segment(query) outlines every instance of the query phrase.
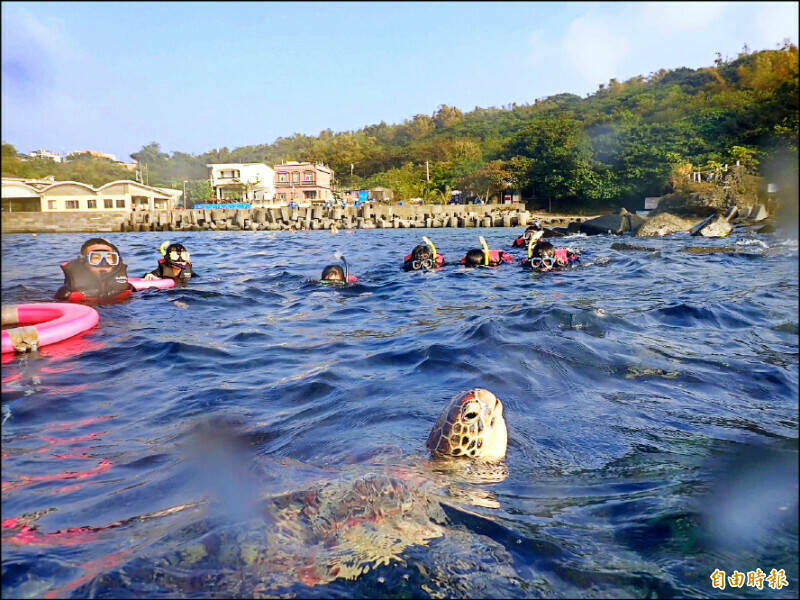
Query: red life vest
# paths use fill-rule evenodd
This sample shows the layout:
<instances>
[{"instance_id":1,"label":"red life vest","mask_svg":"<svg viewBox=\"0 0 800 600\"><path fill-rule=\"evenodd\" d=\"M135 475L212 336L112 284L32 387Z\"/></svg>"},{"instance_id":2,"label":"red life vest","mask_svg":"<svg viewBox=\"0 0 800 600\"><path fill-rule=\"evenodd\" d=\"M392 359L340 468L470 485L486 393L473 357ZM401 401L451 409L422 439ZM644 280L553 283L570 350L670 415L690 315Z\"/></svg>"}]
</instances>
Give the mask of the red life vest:
<instances>
[{"instance_id":1,"label":"red life vest","mask_svg":"<svg viewBox=\"0 0 800 600\"><path fill-rule=\"evenodd\" d=\"M565 265L576 262L578 259L578 255L567 248L556 248L555 251L555 257L557 262L562 265Z\"/></svg>"}]
</instances>

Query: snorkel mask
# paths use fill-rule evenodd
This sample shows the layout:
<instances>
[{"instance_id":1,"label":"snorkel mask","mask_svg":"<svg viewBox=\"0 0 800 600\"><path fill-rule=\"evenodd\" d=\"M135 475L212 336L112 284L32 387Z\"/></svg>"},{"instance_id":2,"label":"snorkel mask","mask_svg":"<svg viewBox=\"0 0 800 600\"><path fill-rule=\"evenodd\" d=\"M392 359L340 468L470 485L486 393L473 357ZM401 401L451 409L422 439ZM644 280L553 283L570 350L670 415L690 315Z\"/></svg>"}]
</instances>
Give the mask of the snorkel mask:
<instances>
[{"instance_id":1,"label":"snorkel mask","mask_svg":"<svg viewBox=\"0 0 800 600\"><path fill-rule=\"evenodd\" d=\"M190 263L190 253L180 244L173 244L167 241L161 245L160 250L166 264L173 267L183 270L187 268L188 263Z\"/></svg>"},{"instance_id":2,"label":"snorkel mask","mask_svg":"<svg viewBox=\"0 0 800 600\"><path fill-rule=\"evenodd\" d=\"M337 251L334 256L336 259L340 260L343 264L344 280L340 281L341 280L320 279L319 283L325 285L334 285L343 286L350 282L349 268L347 262L345 258L341 253Z\"/></svg>"},{"instance_id":3,"label":"snorkel mask","mask_svg":"<svg viewBox=\"0 0 800 600\"><path fill-rule=\"evenodd\" d=\"M490 259L490 251L487 242L483 236L479 236L479 239L483 248L484 258L484 265L489 267Z\"/></svg>"}]
</instances>

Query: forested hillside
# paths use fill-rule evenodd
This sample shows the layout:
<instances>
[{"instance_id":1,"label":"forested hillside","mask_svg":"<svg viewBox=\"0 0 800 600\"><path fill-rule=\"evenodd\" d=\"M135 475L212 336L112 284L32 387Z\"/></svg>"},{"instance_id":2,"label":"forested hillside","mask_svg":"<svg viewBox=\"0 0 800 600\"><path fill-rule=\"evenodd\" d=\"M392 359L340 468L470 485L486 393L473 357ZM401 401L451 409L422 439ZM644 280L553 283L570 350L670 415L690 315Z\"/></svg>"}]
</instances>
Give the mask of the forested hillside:
<instances>
[{"instance_id":1,"label":"forested hillside","mask_svg":"<svg viewBox=\"0 0 800 600\"><path fill-rule=\"evenodd\" d=\"M546 206L549 199L560 210L617 206L641 207L642 197L668 192L671 170L679 165L710 166L742 160L752 172L789 168L796 179L798 158L798 47L787 43L778 50L751 52L746 48L733 60L716 59L715 65L695 70L686 68L662 71L620 82L613 79L586 98L566 93L537 100L532 104L475 109L467 113L444 104L431 115L416 115L400 124L373 124L356 131L338 132L323 130L317 137L297 134L264 145L215 149L198 156L177 152L167 155L155 141L130 156L148 167L150 184L178 187L188 178L198 198L206 187L207 162L264 162L271 165L286 160L325 162L335 170L337 185L349 187L385 186L394 189L398 198L422 197L436 202L456 188L486 197L508 186L519 188L532 206ZM115 170L92 167L99 159L90 159L56 166L43 160L19 161L10 145L4 143L2 175L33 176L49 174L96 183L121 177ZM426 181L425 161L430 165L430 182Z\"/></svg>"}]
</instances>

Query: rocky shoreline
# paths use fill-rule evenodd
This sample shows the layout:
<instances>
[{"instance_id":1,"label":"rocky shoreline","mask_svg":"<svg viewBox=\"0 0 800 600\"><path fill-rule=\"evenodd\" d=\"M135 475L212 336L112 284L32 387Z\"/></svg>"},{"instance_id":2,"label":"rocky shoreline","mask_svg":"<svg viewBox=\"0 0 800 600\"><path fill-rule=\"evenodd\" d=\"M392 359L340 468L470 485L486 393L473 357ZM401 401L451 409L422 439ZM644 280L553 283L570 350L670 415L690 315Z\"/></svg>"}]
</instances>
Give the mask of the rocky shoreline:
<instances>
[{"instance_id":1,"label":"rocky shoreline","mask_svg":"<svg viewBox=\"0 0 800 600\"><path fill-rule=\"evenodd\" d=\"M438 206L400 207L364 205L357 208L333 208L315 207L301 208L207 209L148 212L132 212L122 224L122 231L191 231L214 230L220 231L299 230L362 229L434 228L505 227L525 227L536 218L554 226L564 225L571 220L581 222L583 218L556 217L536 215L526 210L469 210L464 207Z\"/></svg>"}]
</instances>

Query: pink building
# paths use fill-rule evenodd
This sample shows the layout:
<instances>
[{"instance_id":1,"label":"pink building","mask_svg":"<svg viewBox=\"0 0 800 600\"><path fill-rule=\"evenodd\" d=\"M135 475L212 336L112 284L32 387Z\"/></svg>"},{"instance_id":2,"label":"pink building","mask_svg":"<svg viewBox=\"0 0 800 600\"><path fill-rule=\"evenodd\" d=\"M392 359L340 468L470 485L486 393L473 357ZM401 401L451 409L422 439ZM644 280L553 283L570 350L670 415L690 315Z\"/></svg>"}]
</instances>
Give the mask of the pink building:
<instances>
[{"instance_id":1,"label":"pink building","mask_svg":"<svg viewBox=\"0 0 800 600\"><path fill-rule=\"evenodd\" d=\"M275 176L275 198L279 201L293 202L302 205L308 205L312 203L322 203L333 199L332 190L333 171L328 166L306 162L288 161L274 166Z\"/></svg>"}]
</instances>

